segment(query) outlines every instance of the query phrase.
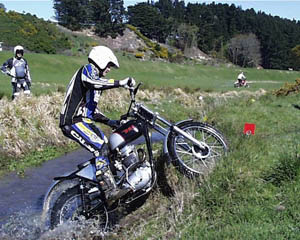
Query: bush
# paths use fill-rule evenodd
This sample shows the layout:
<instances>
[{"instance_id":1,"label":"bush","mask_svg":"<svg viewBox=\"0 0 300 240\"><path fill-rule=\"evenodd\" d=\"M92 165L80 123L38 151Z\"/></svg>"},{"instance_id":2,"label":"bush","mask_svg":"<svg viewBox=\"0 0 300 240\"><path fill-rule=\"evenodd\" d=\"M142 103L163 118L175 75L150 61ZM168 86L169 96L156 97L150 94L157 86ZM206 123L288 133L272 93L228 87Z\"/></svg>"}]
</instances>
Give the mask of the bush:
<instances>
[{"instance_id":1,"label":"bush","mask_svg":"<svg viewBox=\"0 0 300 240\"><path fill-rule=\"evenodd\" d=\"M131 30L135 32L137 35L137 36L141 38L153 53L154 53L155 57L164 58L162 59L167 59L169 58L169 54L167 48L161 46L160 44L152 42L152 41L145 36L135 27L129 24L127 24L126 27Z\"/></svg>"},{"instance_id":2,"label":"bush","mask_svg":"<svg viewBox=\"0 0 300 240\"><path fill-rule=\"evenodd\" d=\"M13 11L10 11L7 13L2 10L0 12L0 22L1 40L5 46L12 47L20 44L30 51L41 53L49 53L54 54L61 51L71 48L71 41L64 33L60 32L56 26L49 22L45 22L45 21L29 14L20 14Z\"/></svg>"},{"instance_id":3,"label":"bush","mask_svg":"<svg viewBox=\"0 0 300 240\"><path fill-rule=\"evenodd\" d=\"M137 52L135 55L136 58L144 58L144 53L140 52Z\"/></svg>"},{"instance_id":4,"label":"bush","mask_svg":"<svg viewBox=\"0 0 300 240\"><path fill-rule=\"evenodd\" d=\"M296 79L294 84L286 83L285 83L283 87L282 87L278 90L274 91L274 95L279 96L286 96L292 93L299 93L300 89L300 78Z\"/></svg>"}]
</instances>

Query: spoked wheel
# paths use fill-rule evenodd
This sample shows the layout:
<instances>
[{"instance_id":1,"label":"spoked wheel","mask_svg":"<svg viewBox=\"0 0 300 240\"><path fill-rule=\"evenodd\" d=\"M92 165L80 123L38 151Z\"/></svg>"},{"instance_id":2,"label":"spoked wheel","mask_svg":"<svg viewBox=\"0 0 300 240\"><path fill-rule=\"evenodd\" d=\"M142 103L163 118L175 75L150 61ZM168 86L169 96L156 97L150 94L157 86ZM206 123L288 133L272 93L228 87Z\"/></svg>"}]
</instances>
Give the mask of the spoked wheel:
<instances>
[{"instance_id":1,"label":"spoked wheel","mask_svg":"<svg viewBox=\"0 0 300 240\"><path fill-rule=\"evenodd\" d=\"M203 148L201 148L182 136L175 133L169 135L168 142L168 150L173 164L178 167L179 171L188 177L196 177L202 175L207 175L215 166L218 161L225 155L228 150L228 146L226 140L220 132L210 125L198 122L186 122L178 126L187 133L195 138L203 144Z\"/></svg>"},{"instance_id":2,"label":"spoked wheel","mask_svg":"<svg viewBox=\"0 0 300 240\"><path fill-rule=\"evenodd\" d=\"M55 228L57 225L65 223L69 221L79 221L87 219L84 213L83 205L80 192L79 193L79 188L80 187L76 186L68 189L59 196L52 209L50 219L51 224L51 228ZM86 198L85 205L87 211L94 209L92 217L99 220L99 227L104 231L107 229L109 220L108 219L108 213L106 208L99 197L92 200L87 194Z\"/></svg>"}]
</instances>

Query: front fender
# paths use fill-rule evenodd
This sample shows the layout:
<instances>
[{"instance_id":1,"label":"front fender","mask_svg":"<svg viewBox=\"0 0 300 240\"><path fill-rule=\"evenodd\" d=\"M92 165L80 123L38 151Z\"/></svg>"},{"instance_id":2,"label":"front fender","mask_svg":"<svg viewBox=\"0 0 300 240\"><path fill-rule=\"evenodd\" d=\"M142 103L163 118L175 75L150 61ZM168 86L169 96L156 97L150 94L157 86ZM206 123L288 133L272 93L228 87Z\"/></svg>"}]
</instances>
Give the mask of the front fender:
<instances>
[{"instance_id":1,"label":"front fender","mask_svg":"<svg viewBox=\"0 0 300 240\"><path fill-rule=\"evenodd\" d=\"M164 155L169 157L168 149L167 144L169 136L172 131L173 127L172 129L172 126L171 126L164 139L163 147L163 151ZM186 119L181 121L180 121L174 124L173 126L175 126L179 127L183 124L190 122L194 121L192 120L194 119ZM170 160L169 158L169 160L168 163Z\"/></svg>"}]
</instances>

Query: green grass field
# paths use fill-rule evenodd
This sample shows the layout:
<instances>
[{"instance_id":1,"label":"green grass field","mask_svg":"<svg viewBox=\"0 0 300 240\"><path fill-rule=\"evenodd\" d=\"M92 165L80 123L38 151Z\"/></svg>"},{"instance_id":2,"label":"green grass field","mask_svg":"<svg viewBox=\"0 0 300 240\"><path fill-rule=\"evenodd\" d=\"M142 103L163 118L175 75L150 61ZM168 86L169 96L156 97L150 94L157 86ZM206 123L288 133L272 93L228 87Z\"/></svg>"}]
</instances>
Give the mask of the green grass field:
<instances>
[{"instance_id":1,"label":"green grass field","mask_svg":"<svg viewBox=\"0 0 300 240\"><path fill-rule=\"evenodd\" d=\"M245 72L251 87L246 90L254 91L261 88L269 90L278 88L286 82L293 82L300 77L300 72L272 70L242 69L235 67L226 67L225 65L217 66L212 66L194 63L182 65L178 64L172 64L160 61L149 62L138 60L129 55L118 54L120 65L120 69L112 70L108 77L116 79L121 79L129 76L133 77L139 82L143 82L146 88L152 89L155 88L169 88L180 87L189 91L199 90L206 91L215 91L222 92L234 90L233 83L241 69ZM31 74L33 82L32 91L34 95L46 94L56 90L63 91L73 75L79 67L87 62L87 56L73 56L53 55L29 53L24 56L27 60L31 70ZM0 74L0 95L11 96L10 77ZM13 55L9 52L0 52L0 65Z\"/></svg>"}]
</instances>

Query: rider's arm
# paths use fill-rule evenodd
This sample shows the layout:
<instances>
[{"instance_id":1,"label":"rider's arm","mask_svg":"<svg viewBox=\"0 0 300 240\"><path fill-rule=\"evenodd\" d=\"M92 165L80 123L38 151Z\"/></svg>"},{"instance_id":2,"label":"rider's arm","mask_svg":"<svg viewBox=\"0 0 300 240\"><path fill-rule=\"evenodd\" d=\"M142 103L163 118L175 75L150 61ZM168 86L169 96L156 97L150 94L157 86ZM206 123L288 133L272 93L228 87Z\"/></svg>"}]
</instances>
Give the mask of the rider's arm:
<instances>
[{"instance_id":1,"label":"rider's arm","mask_svg":"<svg viewBox=\"0 0 300 240\"><path fill-rule=\"evenodd\" d=\"M85 65L82 71L82 75L81 78L84 85L86 87L89 89L102 90L120 87L119 81L118 80L110 79L106 79L98 77L95 69L90 65L92 64Z\"/></svg>"},{"instance_id":2,"label":"rider's arm","mask_svg":"<svg viewBox=\"0 0 300 240\"><path fill-rule=\"evenodd\" d=\"M107 123L110 119L103 114L98 108L96 108L93 115L93 119L94 121L102 123L107 124Z\"/></svg>"},{"instance_id":3,"label":"rider's arm","mask_svg":"<svg viewBox=\"0 0 300 240\"><path fill-rule=\"evenodd\" d=\"M11 76L13 77L10 72L11 68L12 70L13 64L13 58L8 59L5 63L4 62L1 68L2 73L7 74L5 75Z\"/></svg>"},{"instance_id":4,"label":"rider's arm","mask_svg":"<svg viewBox=\"0 0 300 240\"><path fill-rule=\"evenodd\" d=\"M30 84L31 82L31 77L29 67L27 62L24 58L26 65L25 64L26 70L26 79Z\"/></svg>"},{"instance_id":5,"label":"rider's arm","mask_svg":"<svg viewBox=\"0 0 300 240\"><path fill-rule=\"evenodd\" d=\"M115 128L119 127L120 123L120 121L118 120L112 120L107 117L101 112L100 112L98 108L97 107L93 115L93 119L94 121L102 123L107 125L111 127L111 128Z\"/></svg>"}]
</instances>

